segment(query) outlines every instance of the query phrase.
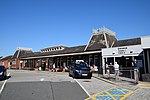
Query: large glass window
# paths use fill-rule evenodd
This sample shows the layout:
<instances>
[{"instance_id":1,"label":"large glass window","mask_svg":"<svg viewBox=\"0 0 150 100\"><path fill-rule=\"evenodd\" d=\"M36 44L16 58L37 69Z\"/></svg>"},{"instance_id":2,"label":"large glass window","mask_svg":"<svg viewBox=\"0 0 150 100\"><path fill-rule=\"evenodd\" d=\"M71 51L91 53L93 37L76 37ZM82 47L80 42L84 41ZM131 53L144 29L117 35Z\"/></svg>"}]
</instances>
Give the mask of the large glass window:
<instances>
[{"instance_id":1,"label":"large glass window","mask_svg":"<svg viewBox=\"0 0 150 100\"><path fill-rule=\"evenodd\" d=\"M49 65L53 65L54 61L53 62L53 58L49 58Z\"/></svg>"},{"instance_id":2,"label":"large glass window","mask_svg":"<svg viewBox=\"0 0 150 100\"><path fill-rule=\"evenodd\" d=\"M61 56L60 61L60 68L64 67L63 66L63 58Z\"/></svg>"},{"instance_id":3,"label":"large glass window","mask_svg":"<svg viewBox=\"0 0 150 100\"><path fill-rule=\"evenodd\" d=\"M89 57L89 65L92 66L93 66L93 56L91 54Z\"/></svg>"},{"instance_id":4,"label":"large glass window","mask_svg":"<svg viewBox=\"0 0 150 100\"><path fill-rule=\"evenodd\" d=\"M75 61L74 60L73 56L72 58L71 56L71 62Z\"/></svg>"},{"instance_id":5,"label":"large glass window","mask_svg":"<svg viewBox=\"0 0 150 100\"><path fill-rule=\"evenodd\" d=\"M98 67L99 66L98 55L95 55L94 58L94 65Z\"/></svg>"},{"instance_id":6,"label":"large glass window","mask_svg":"<svg viewBox=\"0 0 150 100\"><path fill-rule=\"evenodd\" d=\"M60 66L60 60L61 59L57 58L57 66L55 66L59 68Z\"/></svg>"},{"instance_id":7,"label":"large glass window","mask_svg":"<svg viewBox=\"0 0 150 100\"><path fill-rule=\"evenodd\" d=\"M71 64L70 57L67 57L67 66L69 66Z\"/></svg>"}]
</instances>

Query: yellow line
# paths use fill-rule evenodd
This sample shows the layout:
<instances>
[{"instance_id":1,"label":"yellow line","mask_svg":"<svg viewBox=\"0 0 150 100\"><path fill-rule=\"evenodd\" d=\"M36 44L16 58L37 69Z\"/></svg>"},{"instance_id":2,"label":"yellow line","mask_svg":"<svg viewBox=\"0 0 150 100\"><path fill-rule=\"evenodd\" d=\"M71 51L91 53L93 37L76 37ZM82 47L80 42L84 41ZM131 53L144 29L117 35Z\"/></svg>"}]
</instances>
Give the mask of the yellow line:
<instances>
[{"instance_id":1,"label":"yellow line","mask_svg":"<svg viewBox=\"0 0 150 100\"><path fill-rule=\"evenodd\" d=\"M96 100L97 99L93 96L91 96L88 98L84 100L90 100L88 99L92 98L92 100Z\"/></svg>"},{"instance_id":2,"label":"yellow line","mask_svg":"<svg viewBox=\"0 0 150 100\"><path fill-rule=\"evenodd\" d=\"M123 96L120 100L123 100L130 95L134 93L133 92L129 92L129 93Z\"/></svg>"},{"instance_id":3,"label":"yellow line","mask_svg":"<svg viewBox=\"0 0 150 100\"><path fill-rule=\"evenodd\" d=\"M92 100L96 100L96 99L93 95L92 98L91 96Z\"/></svg>"},{"instance_id":4,"label":"yellow line","mask_svg":"<svg viewBox=\"0 0 150 100\"><path fill-rule=\"evenodd\" d=\"M125 90L129 91L127 94L123 92L123 91L117 88L116 86L102 91L103 91L99 92L90 96L90 97L84 100L89 100L90 98L92 98L92 100L96 100L96 98L95 98L97 96L100 95L100 96L109 96L112 97L114 100L116 100L116 98L114 98L114 96L123 96L122 98L120 98L120 100L124 100L126 97L128 97L130 94L132 94L133 92L129 90L126 89L124 89ZM122 95L113 95L108 92L109 90L111 90L111 89L115 89L121 92L121 93L123 93ZM102 93L105 92L106 94L103 95ZM122 88L123 89L123 88Z\"/></svg>"},{"instance_id":5,"label":"yellow line","mask_svg":"<svg viewBox=\"0 0 150 100\"><path fill-rule=\"evenodd\" d=\"M118 91L124 94L125 94L123 91L117 88L116 88Z\"/></svg>"},{"instance_id":6,"label":"yellow line","mask_svg":"<svg viewBox=\"0 0 150 100\"><path fill-rule=\"evenodd\" d=\"M89 98L85 99L86 100L90 99L91 98L94 100L96 100L95 96L97 96L101 94L101 93L109 90L113 88L115 88L115 85L114 87L107 89L97 93L90 96ZM103 96L109 96L107 94Z\"/></svg>"},{"instance_id":7,"label":"yellow line","mask_svg":"<svg viewBox=\"0 0 150 100\"><path fill-rule=\"evenodd\" d=\"M89 100L91 98L87 98L84 100Z\"/></svg>"},{"instance_id":8,"label":"yellow line","mask_svg":"<svg viewBox=\"0 0 150 100\"><path fill-rule=\"evenodd\" d=\"M118 88L117 88L116 89L121 92L125 95L125 94L129 94L124 92L120 89ZM130 93L130 90L124 89L125 90L129 91Z\"/></svg>"},{"instance_id":9,"label":"yellow line","mask_svg":"<svg viewBox=\"0 0 150 100\"><path fill-rule=\"evenodd\" d=\"M128 93L125 93L121 90L117 88L116 89L118 90L124 94L125 95L121 95L124 97L120 98L120 100L123 100L131 94L133 93L131 90L123 89L129 91Z\"/></svg>"},{"instance_id":10,"label":"yellow line","mask_svg":"<svg viewBox=\"0 0 150 100\"><path fill-rule=\"evenodd\" d=\"M138 86L146 86L150 87L150 84L140 84L142 83L138 84Z\"/></svg>"},{"instance_id":11,"label":"yellow line","mask_svg":"<svg viewBox=\"0 0 150 100\"><path fill-rule=\"evenodd\" d=\"M109 96L110 96L114 99L112 100L116 100L113 95L112 96L109 92L105 91L108 95Z\"/></svg>"},{"instance_id":12,"label":"yellow line","mask_svg":"<svg viewBox=\"0 0 150 100\"><path fill-rule=\"evenodd\" d=\"M104 90L95 94L94 94L90 96L95 96L99 95L103 92L107 91L113 88L117 88L116 87L115 85L114 87ZM107 95L107 94L106 93L106 95Z\"/></svg>"}]
</instances>

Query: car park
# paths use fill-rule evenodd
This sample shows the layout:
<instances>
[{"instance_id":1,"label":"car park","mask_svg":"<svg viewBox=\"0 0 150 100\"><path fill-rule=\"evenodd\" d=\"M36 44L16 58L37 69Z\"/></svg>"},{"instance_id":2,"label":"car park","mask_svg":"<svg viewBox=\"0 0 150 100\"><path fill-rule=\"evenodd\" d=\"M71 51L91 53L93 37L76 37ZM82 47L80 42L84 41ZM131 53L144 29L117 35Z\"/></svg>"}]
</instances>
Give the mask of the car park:
<instances>
[{"instance_id":1,"label":"car park","mask_svg":"<svg viewBox=\"0 0 150 100\"><path fill-rule=\"evenodd\" d=\"M69 76L72 76L74 78L87 78L91 79L92 75L92 73L91 69L88 65L88 64L84 62L79 61L77 62L71 63L71 65L69 67Z\"/></svg>"},{"instance_id":2,"label":"car park","mask_svg":"<svg viewBox=\"0 0 150 100\"><path fill-rule=\"evenodd\" d=\"M4 66L0 65L0 78L2 79L6 79L7 77L7 70Z\"/></svg>"}]
</instances>

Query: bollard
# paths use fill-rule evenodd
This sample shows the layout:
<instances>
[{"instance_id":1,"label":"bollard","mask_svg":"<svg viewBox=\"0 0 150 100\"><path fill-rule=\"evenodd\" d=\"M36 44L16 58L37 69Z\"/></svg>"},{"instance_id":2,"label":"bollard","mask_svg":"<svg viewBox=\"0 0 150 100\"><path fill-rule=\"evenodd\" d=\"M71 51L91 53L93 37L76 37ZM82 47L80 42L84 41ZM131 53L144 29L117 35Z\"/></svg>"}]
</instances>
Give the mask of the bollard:
<instances>
[{"instance_id":1,"label":"bollard","mask_svg":"<svg viewBox=\"0 0 150 100\"><path fill-rule=\"evenodd\" d=\"M139 80L138 73L138 69L134 69L134 76L135 82L137 85Z\"/></svg>"}]
</instances>

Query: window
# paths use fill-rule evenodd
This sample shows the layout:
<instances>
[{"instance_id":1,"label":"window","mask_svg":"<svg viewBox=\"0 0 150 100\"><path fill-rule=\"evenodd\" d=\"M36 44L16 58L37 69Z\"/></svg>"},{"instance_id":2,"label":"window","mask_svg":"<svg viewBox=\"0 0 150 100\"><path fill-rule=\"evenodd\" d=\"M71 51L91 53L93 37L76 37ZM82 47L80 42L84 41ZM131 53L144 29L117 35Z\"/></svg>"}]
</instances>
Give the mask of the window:
<instances>
[{"instance_id":1,"label":"window","mask_svg":"<svg viewBox=\"0 0 150 100\"><path fill-rule=\"evenodd\" d=\"M67 56L67 65L68 67L71 63L69 56L68 58Z\"/></svg>"},{"instance_id":2,"label":"window","mask_svg":"<svg viewBox=\"0 0 150 100\"><path fill-rule=\"evenodd\" d=\"M95 55L94 58L94 65L98 67L99 63L98 59L98 55Z\"/></svg>"},{"instance_id":3,"label":"window","mask_svg":"<svg viewBox=\"0 0 150 100\"><path fill-rule=\"evenodd\" d=\"M89 65L92 66L93 66L93 56L91 54L89 57Z\"/></svg>"},{"instance_id":4,"label":"window","mask_svg":"<svg viewBox=\"0 0 150 100\"><path fill-rule=\"evenodd\" d=\"M72 58L71 56L71 62L75 61L74 60L73 56Z\"/></svg>"},{"instance_id":5,"label":"window","mask_svg":"<svg viewBox=\"0 0 150 100\"><path fill-rule=\"evenodd\" d=\"M12 64L16 64L16 60L14 60L13 59Z\"/></svg>"}]
</instances>

